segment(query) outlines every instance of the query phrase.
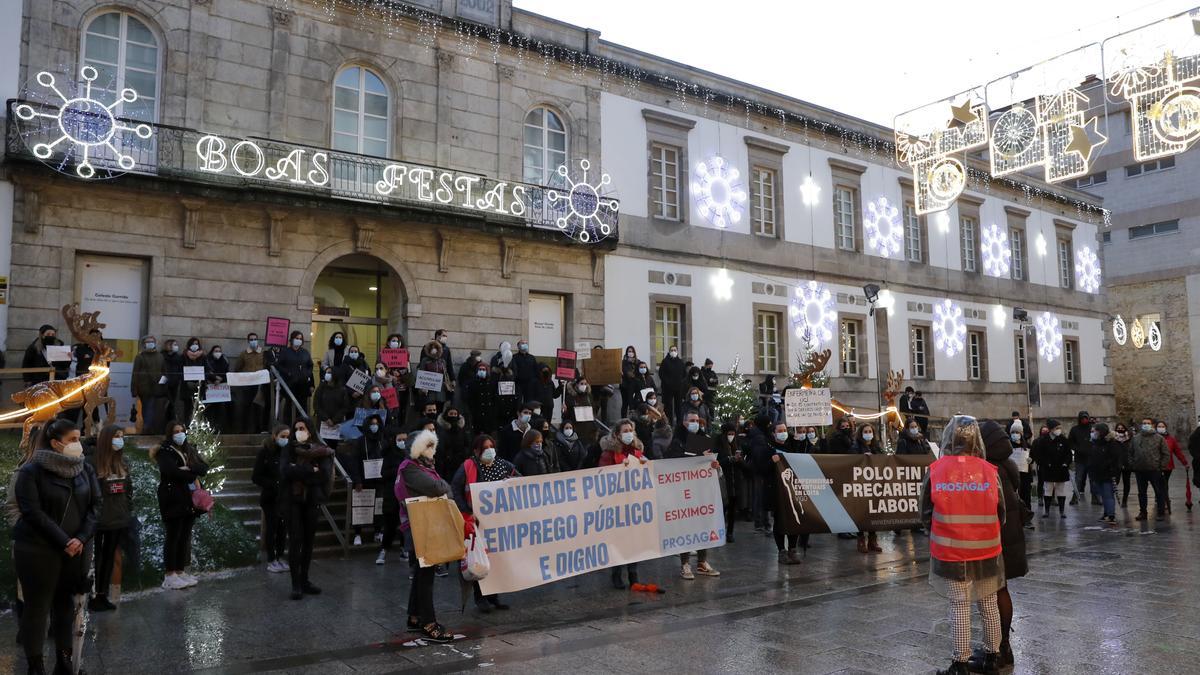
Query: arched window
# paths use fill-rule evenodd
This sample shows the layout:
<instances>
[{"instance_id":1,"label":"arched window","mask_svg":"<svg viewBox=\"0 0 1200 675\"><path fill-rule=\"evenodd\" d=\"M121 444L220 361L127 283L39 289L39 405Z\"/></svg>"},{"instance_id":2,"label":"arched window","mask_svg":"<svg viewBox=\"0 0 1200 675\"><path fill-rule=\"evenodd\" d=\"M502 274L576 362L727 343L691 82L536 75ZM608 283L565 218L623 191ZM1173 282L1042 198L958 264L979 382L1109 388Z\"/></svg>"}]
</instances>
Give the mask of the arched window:
<instances>
[{"instance_id":1,"label":"arched window","mask_svg":"<svg viewBox=\"0 0 1200 675\"><path fill-rule=\"evenodd\" d=\"M389 157L389 93L381 77L369 69L359 66L349 66L339 71L334 81L332 146L336 150L383 157Z\"/></svg>"},{"instance_id":2,"label":"arched window","mask_svg":"<svg viewBox=\"0 0 1200 675\"><path fill-rule=\"evenodd\" d=\"M161 60L159 40L151 29L138 17L124 11L109 11L93 17L84 28L83 63L96 69L99 75L93 84L92 93L100 100L109 103L118 100L119 92L127 88L132 89L138 93L137 101L122 103L114 110L120 116L153 122L157 120L160 91L159 73Z\"/></svg>"},{"instance_id":3,"label":"arched window","mask_svg":"<svg viewBox=\"0 0 1200 675\"><path fill-rule=\"evenodd\" d=\"M562 180L556 174L558 167L567 164L567 137L566 128L561 117L555 112L545 107L536 107L527 114L524 121L524 181L536 184L556 184Z\"/></svg>"}]
</instances>

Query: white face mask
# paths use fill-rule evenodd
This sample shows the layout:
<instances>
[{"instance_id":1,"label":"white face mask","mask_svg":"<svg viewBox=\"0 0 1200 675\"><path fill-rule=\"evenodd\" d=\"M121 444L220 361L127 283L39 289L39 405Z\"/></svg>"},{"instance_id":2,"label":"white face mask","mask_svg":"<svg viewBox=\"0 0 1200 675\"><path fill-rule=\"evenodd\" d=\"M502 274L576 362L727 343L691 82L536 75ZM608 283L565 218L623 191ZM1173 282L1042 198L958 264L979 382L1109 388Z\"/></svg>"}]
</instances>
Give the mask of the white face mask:
<instances>
[{"instance_id":1,"label":"white face mask","mask_svg":"<svg viewBox=\"0 0 1200 675\"><path fill-rule=\"evenodd\" d=\"M734 441L736 437L734 434L726 434L727 442L728 442L732 444Z\"/></svg>"},{"instance_id":2,"label":"white face mask","mask_svg":"<svg viewBox=\"0 0 1200 675\"><path fill-rule=\"evenodd\" d=\"M292 346L298 348L302 347L303 343L303 339L293 339L292 342Z\"/></svg>"},{"instance_id":3,"label":"white face mask","mask_svg":"<svg viewBox=\"0 0 1200 675\"><path fill-rule=\"evenodd\" d=\"M114 437L112 440L112 448L118 451L122 450L124 446L124 437Z\"/></svg>"},{"instance_id":4,"label":"white face mask","mask_svg":"<svg viewBox=\"0 0 1200 675\"><path fill-rule=\"evenodd\" d=\"M248 345L250 349L257 349L259 342L257 339L253 339L248 341Z\"/></svg>"},{"instance_id":5,"label":"white face mask","mask_svg":"<svg viewBox=\"0 0 1200 675\"><path fill-rule=\"evenodd\" d=\"M187 436L185 432L181 432L173 434L172 438L173 442L177 445L183 445L186 441Z\"/></svg>"},{"instance_id":6,"label":"white face mask","mask_svg":"<svg viewBox=\"0 0 1200 675\"><path fill-rule=\"evenodd\" d=\"M333 378L332 373L325 373L324 376L324 381L327 382L331 382Z\"/></svg>"},{"instance_id":7,"label":"white face mask","mask_svg":"<svg viewBox=\"0 0 1200 675\"><path fill-rule=\"evenodd\" d=\"M391 340L390 342L389 340L389 348L395 349L400 347L400 345L399 341L395 340Z\"/></svg>"},{"instance_id":8,"label":"white face mask","mask_svg":"<svg viewBox=\"0 0 1200 675\"><path fill-rule=\"evenodd\" d=\"M619 437L621 441L624 445L630 445L634 442L635 434L632 432L627 431L621 433Z\"/></svg>"},{"instance_id":9,"label":"white face mask","mask_svg":"<svg viewBox=\"0 0 1200 675\"><path fill-rule=\"evenodd\" d=\"M564 437L569 439L574 437L575 433L573 429L567 428L569 429L565 429L563 433Z\"/></svg>"},{"instance_id":10,"label":"white face mask","mask_svg":"<svg viewBox=\"0 0 1200 675\"><path fill-rule=\"evenodd\" d=\"M1021 434L1017 433L1011 433L1010 436L1012 443L1016 443L1020 442L1021 438Z\"/></svg>"},{"instance_id":11,"label":"white face mask","mask_svg":"<svg viewBox=\"0 0 1200 675\"><path fill-rule=\"evenodd\" d=\"M677 351L673 349L669 351L669 356L674 357L678 356L678 352Z\"/></svg>"},{"instance_id":12,"label":"white face mask","mask_svg":"<svg viewBox=\"0 0 1200 675\"><path fill-rule=\"evenodd\" d=\"M369 396L371 401L375 402L379 401L381 397L381 393L379 392L371 392Z\"/></svg>"},{"instance_id":13,"label":"white face mask","mask_svg":"<svg viewBox=\"0 0 1200 675\"><path fill-rule=\"evenodd\" d=\"M688 422L687 425L687 429L689 433L696 433L699 429L699 422Z\"/></svg>"},{"instance_id":14,"label":"white face mask","mask_svg":"<svg viewBox=\"0 0 1200 675\"><path fill-rule=\"evenodd\" d=\"M807 440L811 442L815 442L817 438L817 434L813 432L810 432L806 434L806 436Z\"/></svg>"},{"instance_id":15,"label":"white face mask","mask_svg":"<svg viewBox=\"0 0 1200 675\"><path fill-rule=\"evenodd\" d=\"M376 370L376 376L381 378L385 377L386 373L386 370L381 368Z\"/></svg>"},{"instance_id":16,"label":"white face mask","mask_svg":"<svg viewBox=\"0 0 1200 675\"><path fill-rule=\"evenodd\" d=\"M75 458L83 456L83 448L80 442L76 441L64 445L62 452L62 454L66 456Z\"/></svg>"},{"instance_id":17,"label":"white face mask","mask_svg":"<svg viewBox=\"0 0 1200 675\"><path fill-rule=\"evenodd\" d=\"M342 346L344 341L341 337L336 337L338 338L334 338L334 345L339 347Z\"/></svg>"},{"instance_id":18,"label":"white face mask","mask_svg":"<svg viewBox=\"0 0 1200 675\"><path fill-rule=\"evenodd\" d=\"M690 399L694 402L699 400L700 396L697 394L692 394L690 395Z\"/></svg>"},{"instance_id":19,"label":"white face mask","mask_svg":"<svg viewBox=\"0 0 1200 675\"><path fill-rule=\"evenodd\" d=\"M869 442L874 439L874 435L871 433L864 433L862 436L863 440Z\"/></svg>"},{"instance_id":20,"label":"white face mask","mask_svg":"<svg viewBox=\"0 0 1200 675\"><path fill-rule=\"evenodd\" d=\"M495 448L489 448L482 450L481 457L482 461L486 464L491 464L495 460L496 456L496 452Z\"/></svg>"},{"instance_id":21,"label":"white face mask","mask_svg":"<svg viewBox=\"0 0 1200 675\"><path fill-rule=\"evenodd\" d=\"M777 432L773 435L777 441L781 443L786 441L788 438L788 432L784 431L785 432Z\"/></svg>"},{"instance_id":22,"label":"white face mask","mask_svg":"<svg viewBox=\"0 0 1200 675\"><path fill-rule=\"evenodd\" d=\"M189 351L193 353L197 352L200 350L200 346L196 344L194 344L189 346Z\"/></svg>"},{"instance_id":23,"label":"white face mask","mask_svg":"<svg viewBox=\"0 0 1200 675\"><path fill-rule=\"evenodd\" d=\"M302 429L295 432L295 437L298 442L301 443L307 442L309 438L309 433L305 430Z\"/></svg>"},{"instance_id":24,"label":"white face mask","mask_svg":"<svg viewBox=\"0 0 1200 675\"><path fill-rule=\"evenodd\" d=\"M352 351L347 353L346 357L353 361L358 359L359 353L357 352Z\"/></svg>"},{"instance_id":25,"label":"white face mask","mask_svg":"<svg viewBox=\"0 0 1200 675\"><path fill-rule=\"evenodd\" d=\"M221 359L223 355L224 354L220 351L214 351L212 355L214 359Z\"/></svg>"}]
</instances>

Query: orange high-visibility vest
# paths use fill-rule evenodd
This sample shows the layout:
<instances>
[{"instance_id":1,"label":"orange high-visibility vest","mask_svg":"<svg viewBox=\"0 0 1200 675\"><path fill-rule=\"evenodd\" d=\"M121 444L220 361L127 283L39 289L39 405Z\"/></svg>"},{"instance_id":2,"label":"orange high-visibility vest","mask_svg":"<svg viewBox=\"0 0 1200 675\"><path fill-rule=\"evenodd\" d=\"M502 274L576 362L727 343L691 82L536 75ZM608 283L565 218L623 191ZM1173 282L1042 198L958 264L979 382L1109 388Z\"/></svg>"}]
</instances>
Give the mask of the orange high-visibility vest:
<instances>
[{"instance_id":1,"label":"orange high-visibility vest","mask_svg":"<svg viewBox=\"0 0 1200 675\"><path fill-rule=\"evenodd\" d=\"M940 561L955 562L981 560L994 557L1001 553L1000 522L997 512L999 500L999 479L996 469L984 459L970 456L945 456L933 463L930 469L930 494L934 509L930 542L930 554Z\"/></svg>"}]
</instances>

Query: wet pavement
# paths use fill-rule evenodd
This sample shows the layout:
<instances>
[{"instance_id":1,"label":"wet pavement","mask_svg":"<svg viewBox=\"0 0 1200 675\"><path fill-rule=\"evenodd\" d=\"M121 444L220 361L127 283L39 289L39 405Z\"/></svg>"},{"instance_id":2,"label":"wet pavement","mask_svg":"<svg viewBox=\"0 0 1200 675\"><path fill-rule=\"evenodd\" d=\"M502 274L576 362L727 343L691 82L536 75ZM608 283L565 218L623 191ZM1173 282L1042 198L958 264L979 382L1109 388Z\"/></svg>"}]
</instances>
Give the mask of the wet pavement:
<instances>
[{"instance_id":1,"label":"wet pavement","mask_svg":"<svg viewBox=\"0 0 1200 675\"><path fill-rule=\"evenodd\" d=\"M712 553L710 560L723 576L682 581L675 558L641 563L641 579L666 585L668 593L654 596L611 589L607 570L504 597L513 610L482 615L471 605L461 614L457 575L436 579L439 621L466 637L448 645L416 645L404 626L409 567L397 554L384 566L375 566L373 554L316 561L312 578L325 593L290 602L287 574L267 574L261 567L204 579L196 589L128 596L118 611L92 617L87 652L88 673L446 673L485 668L489 673L656 673L660 672L927 673L948 663L950 649L946 604L927 584L928 541L923 536L880 534L883 554L858 555L854 541L817 535L803 565L777 566L773 540L738 522L736 542ZM1036 517L1036 531L1027 532L1031 574L1010 583L1015 607L1013 643L1019 673L1179 673L1200 671L1199 508L1191 515L1177 496L1174 515L1165 523L1134 523L1133 511L1119 510L1119 528L1099 526L1100 506L1067 507L1067 519ZM0 671L24 672L13 641L14 620L0 616ZM1184 486L1178 471L1172 492L1182 496Z\"/></svg>"}]
</instances>

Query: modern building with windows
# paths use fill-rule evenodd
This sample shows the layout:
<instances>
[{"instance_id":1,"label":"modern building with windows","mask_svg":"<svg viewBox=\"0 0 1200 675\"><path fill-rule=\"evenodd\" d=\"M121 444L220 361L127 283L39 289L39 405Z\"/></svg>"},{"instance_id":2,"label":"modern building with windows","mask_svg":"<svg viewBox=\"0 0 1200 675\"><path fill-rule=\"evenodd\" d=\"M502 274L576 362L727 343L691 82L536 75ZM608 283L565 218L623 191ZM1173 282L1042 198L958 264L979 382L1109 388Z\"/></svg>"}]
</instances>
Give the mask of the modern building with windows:
<instances>
[{"instance_id":1,"label":"modern building with windows","mask_svg":"<svg viewBox=\"0 0 1200 675\"><path fill-rule=\"evenodd\" d=\"M1108 140L1093 165L1093 172L1077 181L1077 188L1101 196L1112 211L1111 228L1102 235L1105 285L1114 321L1118 315L1127 329L1124 344L1115 339L1109 323L1107 349L1112 370L1118 412L1122 418L1161 417L1169 423L1173 433L1184 435L1200 421L1200 215L1193 189L1200 172L1200 156L1193 150L1144 162L1135 160L1132 145L1132 119L1127 105L1109 107L1107 119ZM1134 322L1140 327L1142 338L1134 334ZM1149 339L1152 328L1158 337Z\"/></svg>"},{"instance_id":2,"label":"modern building with windows","mask_svg":"<svg viewBox=\"0 0 1200 675\"><path fill-rule=\"evenodd\" d=\"M264 330L266 317L282 317L309 334L317 354L335 329L372 355L387 332L400 331L415 348L446 327L457 361L472 347L491 353L500 341L528 335L535 355L552 356L556 348L635 345L654 369L673 343L690 359L759 378L795 370L804 335L833 353L828 369L837 398L850 406L874 409L888 370L903 370L939 417L958 411L1004 415L1040 396L1035 415L1069 416L1082 407L1102 416L1115 410L1103 343L1108 307L1103 293L1077 287L1076 256L1099 245L1095 198L1065 187L976 177L951 209L917 216L911 174L896 165L889 130L820 107L601 40L596 32L516 9L508 2L327 3L304 0L28 1L20 57L21 98L45 107L39 72L74 80L94 70L95 94L135 135L89 157L55 144L46 162L36 155L49 127L8 116L5 173L15 185L8 355L13 358L68 301L101 311L129 361L142 334L199 338L235 354L245 333ZM1045 349L1012 318L1017 306L1047 325ZM873 305L863 295L867 283L881 287ZM112 179L80 178L86 167Z\"/></svg>"}]
</instances>

